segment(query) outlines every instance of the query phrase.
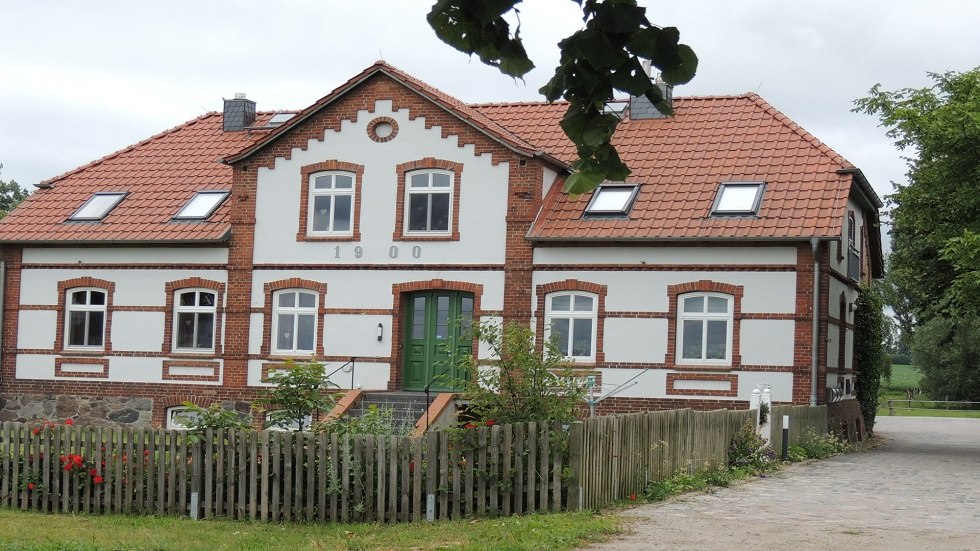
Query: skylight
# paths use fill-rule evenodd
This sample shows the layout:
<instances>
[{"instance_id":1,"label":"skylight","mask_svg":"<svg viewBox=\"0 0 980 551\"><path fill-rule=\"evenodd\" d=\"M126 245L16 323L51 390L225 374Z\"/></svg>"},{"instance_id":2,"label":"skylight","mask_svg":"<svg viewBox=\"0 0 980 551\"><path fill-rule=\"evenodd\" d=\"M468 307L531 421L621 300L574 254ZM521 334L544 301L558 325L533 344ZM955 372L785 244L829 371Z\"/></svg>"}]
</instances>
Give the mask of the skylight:
<instances>
[{"instance_id":1,"label":"skylight","mask_svg":"<svg viewBox=\"0 0 980 551\"><path fill-rule=\"evenodd\" d=\"M586 214L595 215L625 215L631 207L639 186L635 184L603 184L596 189L585 211Z\"/></svg>"},{"instance_id":2,"label":"skylight","mask_svg":"<svg viewBox=\"0 0 980 551\"><path fill-rule=\"evenodd\" d=\"M267 127L276 127L280 126L292 118L297 114L295 113L275 113L266 124Z\"/></svg>"},{"instance_id":3,"label":"skylight","mask_svg":"<svg viewBox=\"0 0 980 551\"><path fill-rule=\"evenodd\" d=\"M100 192L92 195L69 219L79 221L95 221L102 220L127 194L123 192L118 192L106 193Z\"/></svg>"},{"instance_id":4,"label":"skylight","mask_svg":"<svg viewBox=\"0 0 980 551\"><path fill-rule=\"evenodd\" d=\"M756 214L759 208L764 189L764 182L727 182L721 184L711 214Z\"/></svg>"},{"instance_id":5,"label":"skylight","mask_svg":"<svg viewBox=\"0 0 980 551\"><path fill-rule=\"evenodd\" d=\"M176 220L202 220L208 218L228 195L229 191L202 191L196 193L173 218Z\"/></svg>"}]
</instances>

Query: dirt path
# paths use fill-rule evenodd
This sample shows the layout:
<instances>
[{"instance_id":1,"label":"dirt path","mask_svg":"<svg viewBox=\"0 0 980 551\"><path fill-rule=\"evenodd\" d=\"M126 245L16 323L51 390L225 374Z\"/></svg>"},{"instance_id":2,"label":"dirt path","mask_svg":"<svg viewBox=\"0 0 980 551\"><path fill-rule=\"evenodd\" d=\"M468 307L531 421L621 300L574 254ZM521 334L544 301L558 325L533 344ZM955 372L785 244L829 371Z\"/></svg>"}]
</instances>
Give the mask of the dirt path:
<instances>
[{"instance_id":1,"label":"dirt path","mask_svg":"<svg viewBox=\"0 0 980 551\"><path fill-rule=\"evenodd\" d=\"M878 419L877 432L886 442L874 450L786 468L777 474L709 494L693 494L659 504L644 505L623 513L632 519L630 535L589 548L595 550L693 550L756 551L773 549L810 550L860 549L864 550L980 550L980 419L887 417Z\"/></svg>"}]
</instances>

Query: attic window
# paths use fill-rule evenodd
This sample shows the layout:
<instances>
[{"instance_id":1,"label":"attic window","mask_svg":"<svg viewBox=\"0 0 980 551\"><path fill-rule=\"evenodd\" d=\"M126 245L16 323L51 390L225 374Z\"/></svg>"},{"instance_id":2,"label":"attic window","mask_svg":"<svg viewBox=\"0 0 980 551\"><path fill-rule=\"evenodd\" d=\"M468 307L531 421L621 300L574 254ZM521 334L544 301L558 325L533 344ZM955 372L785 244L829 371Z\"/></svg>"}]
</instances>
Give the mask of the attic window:
<instances>
[{"instance_id":1,"label":"attic window","mask_svg":"<svg viewBox=\"0 0 980 551\"><path fill-rule=\"evenodd\" d=\"M752 215L757 214L765 186L763 182L741 182L735 183L727 182L721 184L711 214L722 215Z\"/></svg>"},{"instance_id":2,"label":"attic window","mask_svg":"<svg viewBox=\"0 0 980 551\"><path fill-rule=\"evenodd\" d=\"M602 184L595 190L591 199L584 213L590 215L625 215L630 209L637 193L639 185L635 184Z\"/></svg>"},{"instance_id":3,"label":"attic window","mask_svg":"<svg viewBox=\"0 0 980 551\"><path fill-rule=\"evenodd\" d=\"M278 113L274 114L266 124L267 127L276 127L280 126L292 118L297 114L295 113L290 113Z\"/></svg>"},{"instance_id":4,"label":"attic window","mask_svg":"<svg viewBox=\"0 0 980 551\"><path fill-rule=\"evenodd\" d=\"M217 208L228 195L229 191L202 191L196 193L188 202L173 218L175 220L200 220L207 219Z\"/></svg>"},{"instance_id":5,"label":"attic window","mask_svg":"<svg viewBox=\"0 0 980 551\"><path fill-rule=\"evenodd\" d=\"M98 221L103 219L126 195L124 192L104 193L99 192L92 195L69 219L76 221Z\"/></svg>"}]
</instances>

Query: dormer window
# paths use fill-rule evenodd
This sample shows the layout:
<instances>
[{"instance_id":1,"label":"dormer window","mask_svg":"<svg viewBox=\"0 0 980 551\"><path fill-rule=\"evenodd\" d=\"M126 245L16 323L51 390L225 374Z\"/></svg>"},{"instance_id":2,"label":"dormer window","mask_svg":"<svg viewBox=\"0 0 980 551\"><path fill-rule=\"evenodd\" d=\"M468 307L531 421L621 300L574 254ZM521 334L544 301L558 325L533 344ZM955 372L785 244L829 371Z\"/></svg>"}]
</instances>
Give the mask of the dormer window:
<instances>
[{"instance_id":1,"label":"dormer window","mask_svg":"<svg viewBox=\"0 0 980 551\"><path fill-rule=\"evenodd\" d=\"M205 220L212 214L228 195L229 191L202 191L196 193L173 218L175 220Z\"/></svg>"},{"instance_id":2,"label":"dormer window","mask_svg":"<svg viewBox=\"0 0 980 551\"><path fill-rule=\"evenodd\" d=\"M103 219L127 194L123 192L104 193L100 192L92 195L75 213L70 216L69 220L78 221L98 221Z\"/></svg>"},{"instance_id":3,"label":"dormer window","mask_svg":"<svg viewBox=\"0 0 980 551\"><path fill-rule=\"evenodd\" d=\"M601 184L595 191L585 211L586 215L627 215L635 199L639 186L635 184Z\"/></svg>"},{"instance_id":4,"label":"dormer window","mask_svg":"<svg viewBox=\"0 0 980 551\"><path fill-rule=\"evenodd\" d=\"M763 182L727 182L721 184L712 209L712 215L754 215L758 213L765 185Z\"/></svg>"}]
</instances>

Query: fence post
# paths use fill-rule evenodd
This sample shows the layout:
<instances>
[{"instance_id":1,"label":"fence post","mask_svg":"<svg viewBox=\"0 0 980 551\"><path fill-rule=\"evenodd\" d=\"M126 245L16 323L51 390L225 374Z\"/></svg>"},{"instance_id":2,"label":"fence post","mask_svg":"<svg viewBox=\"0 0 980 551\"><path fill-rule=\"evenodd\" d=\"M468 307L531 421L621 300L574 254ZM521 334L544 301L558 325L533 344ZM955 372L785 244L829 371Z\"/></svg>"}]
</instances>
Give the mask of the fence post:
<instances>
[{"instance_id":1,"label":"fence post","mask_svg":"<svg viewBox=\"0 0 980 551\"><path fill-rule=\"evenodd\" d=\"M894 416L895 414L893 400L889 400L888 402L889 416Z\"/></svg>"},{"instance_id":2,"label":"fence post","mask_svg":"<svg viewBox=\"0 0 980 551\"><path fill-rule=\"evenodd\" d=\"M583 500L584 498L582 486L583 451L584 443L584 427L583 422L578 421L571 424L569 435L569 466L571 473L568 490L566 509L570 511L581 511L583 508Z\"/></svg>"}]
</instances>

